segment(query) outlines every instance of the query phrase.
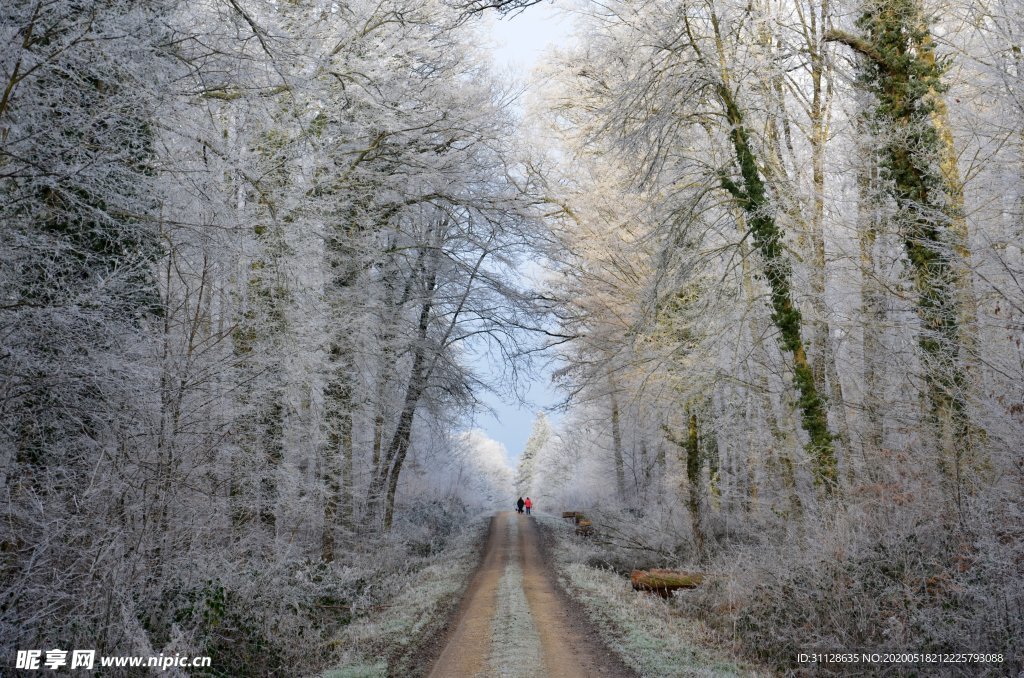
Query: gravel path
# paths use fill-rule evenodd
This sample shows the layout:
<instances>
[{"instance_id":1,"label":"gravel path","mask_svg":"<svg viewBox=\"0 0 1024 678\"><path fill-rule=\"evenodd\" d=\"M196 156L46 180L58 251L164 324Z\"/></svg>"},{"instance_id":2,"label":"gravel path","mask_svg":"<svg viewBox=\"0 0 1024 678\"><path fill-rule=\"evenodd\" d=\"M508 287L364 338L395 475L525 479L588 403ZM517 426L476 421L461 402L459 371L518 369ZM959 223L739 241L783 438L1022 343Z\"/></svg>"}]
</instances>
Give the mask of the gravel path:
<instances>
[{"instance_id":1,"label":"gravel path","mask_svg":"<svg viewBox=\"0 0 1024 678\"><path fill-rule=\"evenodd\" d=\"M554 584L550 569L545 565L540 548L540 535L535 522L526 516L505 511L492 520L486 554L465 595L446 645L429 674L432 678L576 678L632 675L600 643L574 609L566 604Z\"/></svg>"}]
</instances>

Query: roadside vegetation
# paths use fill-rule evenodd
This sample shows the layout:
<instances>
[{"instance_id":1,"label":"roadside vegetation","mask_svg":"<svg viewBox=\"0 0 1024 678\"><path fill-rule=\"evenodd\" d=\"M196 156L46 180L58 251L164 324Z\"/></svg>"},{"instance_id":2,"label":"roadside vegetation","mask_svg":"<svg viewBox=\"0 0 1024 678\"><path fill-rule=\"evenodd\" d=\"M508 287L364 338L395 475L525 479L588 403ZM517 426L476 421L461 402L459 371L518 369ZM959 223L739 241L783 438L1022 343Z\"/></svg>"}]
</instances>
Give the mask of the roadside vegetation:
<instances>
[{"instance_id":1,"label":"roadside vegetation","mask_svg":"<svg viewBox=\"0 0 1024 678\"><path fill-rule=\"evenodd\" d=\"M633 567L705 572L703 583L668 603L675 614L703 622L743 656L779 671L1015 675L1024 669L1024 508L1024 162L1024 84L1020 45L1023 23L1018 0L979 4L960 0L611 0L579 8L576 39L545 61L532 111L537 137L552 149L545 179L552 207L546 295L559 302L557 384L566 398L557 420L538 417L518 470L517 489L548 511L584 511L594 541L583 562L627 574ZM810 665L800 653L961 654L980 658L941 665Z\"/></svg>"},{"instance_id":2,"label":"roadside vegetation","mask_svg":"<svg viewBox=\"0 0 1024 678\"><path fill-rule=\"evenodd\" d=\"M414 565L404 573L389 572L386 562L379 562L374 578L380 588L376 603L360 611L327 642L328 655L337 657L332 667L323 674L323 678L370 678L393 676L422 675L426 667L425 660L430 656L432 643L441 635L480 561L481 546L486 540L489 517L478 516L468 520L441 549L427 557L416 559Z\"/></svg>"},{"instance_id":3,"label":"roadside vegetation","mask_svg":"<svg viewBox=\"0 0 1024 678\"><path fill-rule=\"evenodd\" d=\"M583 606L590 620L599 631L601 640L641 676L743 676L770 675L766 670L756 670L753 664L738 659L721 637L698 620L681 614L676 600L663 600L660 596L633 591L627 573L614 570L603 560L604 550L591 539L576 537L571 525L551 516L537 515L545 530L553 537L553 559L560 585ZM694 595L689 591L678 596Z\"/></svg>"}]
</instances>

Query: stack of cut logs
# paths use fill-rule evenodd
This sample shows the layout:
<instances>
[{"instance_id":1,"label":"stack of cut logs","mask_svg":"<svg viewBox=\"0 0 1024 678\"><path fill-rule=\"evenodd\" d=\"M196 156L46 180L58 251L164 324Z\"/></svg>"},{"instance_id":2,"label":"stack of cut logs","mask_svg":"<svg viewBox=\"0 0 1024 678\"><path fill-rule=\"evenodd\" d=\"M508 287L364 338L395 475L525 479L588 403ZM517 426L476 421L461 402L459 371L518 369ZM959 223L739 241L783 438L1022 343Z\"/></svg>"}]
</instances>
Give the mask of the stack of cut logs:
<instances>
[{"instance_id":1,"label":"stack of cut logs","mask_svg":"<svg viewBox=\"0 0 1024 678\"><path fill-rule=\"evenodd\" d=\"M563 519L572 520L576 526L576 535L591 536L594 532L592 521L586 518L582 512L572 511L567 511L562 514Z\"/></svg>"},{"instance_id":2,"label":"stack of cut logs","mask_svg":"<svg viewBox=\"0 0 1024 678\"><path fill-rule=\"evenodd\" d=\"M652 592L666 598L671 597L674 590L696 588L702 581L704 575L676 570L664 569L652 569L648 570L633 570L631 574L631 581L634 590Z\"/></svg>"}]
</instances>

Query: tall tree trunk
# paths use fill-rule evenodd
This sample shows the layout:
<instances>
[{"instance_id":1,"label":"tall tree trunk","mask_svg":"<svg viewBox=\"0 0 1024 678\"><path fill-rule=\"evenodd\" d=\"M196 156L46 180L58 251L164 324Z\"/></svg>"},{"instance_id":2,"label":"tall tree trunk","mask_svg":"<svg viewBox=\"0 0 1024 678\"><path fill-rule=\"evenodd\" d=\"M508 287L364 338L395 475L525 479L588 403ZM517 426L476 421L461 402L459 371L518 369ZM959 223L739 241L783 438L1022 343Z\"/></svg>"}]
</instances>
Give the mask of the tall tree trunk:
<instances>
[{"instance_id":1,"label":"tall tree trunk","mask_svg":"<svg viewBox=\"0 0 1024 678\"><path fill-rule=\"evenodd\" d=\"M425 296L421 307L417 325L417 339L402 409L399 420L390 442L383 454L371 481L368 500L369 515L381 520L384 531L391 527L399 478L410 443L415 411L430 376L427 364L427 340L433 303L433 296L436 286L436 274L430 273L424 287Z\"/></svg>"},{"instance_id":2,"label":"tall tree trunk","mask_svg":"<svg viewBox=\"0 0 1024 678\"><path fill-rule=\"evenodd\" d=\"M717 90L730 126L730 135L743 183L742 187L723 174L721 178L722 185L745 211L754 243L763 261L765 277L771 291L772 318L780 332L782 347L791 354L795 382L800 395L802 426L809 436L808 453L813 461L815 482L829 495L835 491L838 479L836 459L824 405L815 386L813 372L807 358L801 332L801 313L792 301L790 265L782 244L782 233L775 221L742 115L727 84L722 82Z\"/></svg>"},{"instance_id":3,"label":"tall tree trunk","mask_svg":"<svg viewBox=\"0 0 1024 678\"><path fill-rule=\"evenodd\" d=\"M615 472L617 497L621 500L625 500L625 486L624 465L621 430L619 406L614 383L612 383L612 389L610 393L611 409L611 418L613 453L613 459Z\"/></svg>"},{"instance_id":4,"label":"tall tree trunk","mask_svg":"<svg viewBox=\"0 0 1024 678\"><path fill-rule=\"evenodd\" d=\"M353 395L352 372L354 368L344 350L338 343L331 348L332 375L325 391L325 416L327 431L327 445L324 455L324 475L326 494L323 510L323 528L321 544L321 555L324 561L331 562L334 558L335 535L338 521L347 529L352 528L352 494L353 442Z\"/></svg>"},{"instance_id":5,"label":"tall tree trunk","mask_svg":"<svg viewBox=\"0 0 1024 678\"><path fill-rule=\"evenodd\" d=\"M284 418L283 393L275 389L270 398L270 403L263 416L263 454L258 503L259 520L271 537L276 535L278 500L278 476L284 453Z\"/></svg>"},{"instance_id":6,"label":"tall tree trunk","mask_svg":"<svg viewBox=\"0 0 1024 678\"><path fill-rule=\"evenodd\" d=\"M864 391L862 404L865 420L861 443L862 460L868 477L874 479L877 473L877 456L884 444L884 422L882 408L884 397L883 369L879 357L883 355L882 328L886 320L885 295L875 264L875 249L879 231L878 168L873 154L868 154L866 164L860 168L858 177L859 203L859 252L861 275L860 323L862 331L863 375Z\"/></svg>"},{"instance_id":7,"label":"tall tree trunk","mask_svg":"<svg viewBox=\"0 0 1024 678\"><path fill-rule=\"evenodd\" d=\"M939 468L952 486L948 494L960 506L964 460L972 454L972 428L966 403L970 380L964 353L964 321L973 323L964 301L973 298L965 280L966 224L962 210L962 189L955 166L951 132L940 124L946 109L941 99L943 66L938 63L924 13L917 0L893 0L887 4L868 7L857 24L865 31L864 37L833 30L828 37L851 47L862 55L862 80L879 100L873 115L886 138L882 148L884 167L903 228L904 248L911 266L921 330L918 339L924 370L929 422L940 448Z\"/></svg>"},{"instance_id":8,"label":"tall tree trunk","mask_svg":"<svg viewBox=\"0 0 1024 678\"><path fill-rule=\"evenodd\" d=\"M335 555L335 527L341 491L340 486L340 470L337 464L337 456L330 447L326 452L324 467L325 495L323 510L323 523L321 535L321 557L324 562L333 562Z\"/></svg>"},{"instance_id":9,"label":"tall tree trunk","mask_svg":"<svg viewBox=\"0 0 1024 678\"><path fill-rule=\"evenodd\" d=\"M423 372L424 355L418 351L414 365L413 373L408 383L405 401L399 421L384 459L391 462L380 466L382 472L374 478L374 486L372 491L376 493L378 503L386 482L387 491L385 499L382 527L385 531L391 528L393 519L395 498L401 471L411 440L412 426L417 405L425 386L425 376Z\"/></svg>"},{"instance_id":10,"label":"tall tree trunk","mask_svg":"<svg viewBox=\"0 0 1024 678\"><path fill-rule=\"evenodd\" d=\"M356 373L355 342L350 328L342 323L334 331L328 357L328 380L324 390L327 442L323 460L325 492L321 552L322 559L329 562L335 558L335 541L338 525L347 530L354 529L354 420L356 408ZM357 243L362 230L355 218L344 218L329 232L325 251L327 268L332 274L326 291L334 306L334 313L339 316L345 315L352 296L359 294L359 286L370 263L361 261Z\"/></svg>"},{"instance_id":11,"label":"tall tree trunk","mask_svg":"<svg viewBox=\"0 0 1024 678\"><path fill-rule=\"evenodd\" d=\"M947 106L941 90L933 86L929 92L929 99L933 107L931 120L937 134L939 143L939 166L942 178L949 219L949 229L952 235L952 246L957 256L955 263L957 268L955 272L959 295L961 342L969 361L976 351L977 301L972 282L970 240L964 198L964 184L959 170L958 155ZM926 23L921 26L921 48L919 55L923 62L933 69L942 68L937 62L935 43Z\"/></svg>"},{"instance_id":12,"label":"tall tree trunk","mask_svg":"<svg viewBox=\"0 0 1024 678\"><path fill-rule=\"evenodd\" d=\"M646 440L641 439L639 448L640 458L640 464L642 471L642 481L637 477L638 482L642 482L642 487L637 488L638 492L646 503L647 493L651 482L652 470L650 463Z\"/></svg>"},{"instance_id":13,"label":"tall tree trunk","mask_svg":"<svg viewBox=\"0 0 1024 678\"><path fill-rule=\"evenodd\" d=\"M703 498L702 477L702 462L699 435L699 424L696 412L689 405L686 410L687 424L687 437L685 443L685 464L687 481L688 505L698 558L703 559L705 552L705 539L701 511Z\"/></svg>"},{"instance_id":14,"label":"tall tree trunk","mask_svg":"<svg viewBox=\"0 0 1024 678\"><path fill-rule=\"evenodd\" d=\"M392 527L395 501L400 475L410 444L415 410L456 327L483 263L490 252L489 246L484 246L467 278L461 298L450 314L450 319L444 332L437 340L433 353L428 356L428 339L437 288L438 262L440 256L440 241L447 223L443 221L433 225L429 233L430 246L422 248L418 261L423 265L418 267L423 274L422 303L418 320L414 353L401 416L390 443L380 461L371 484L368 503L371 516L378 516L383 501L382 529L386 531ZM430 260L425 260L425 252L430 252Z\"/></svg>"},{"instance_id":15,"label":"tall tree trunk","mask_svg":"<svg viewBox=\"0 0 1024 678\"><path fill-rule=\"evenodd\" d=\"M763 370L752 370L751 375L761 411L764 413L771 437L774 444L763 457L751 455L750 473L752 478L750 489L750 504L755 504L759 490L756 484L756 474L755 463L761 463L771 475L781 477L783 492L787 494L794 515L800 515L802 507L796 489L796 482L790 442L786 424L776 411L772 398L767 372ZM748 305L756 303L757 293L754 284L754 275L748 242L744 239L740 242L742 284ZM751 320L750 337L755 353L767 359L768 351L764 344L763 337L768 334L766 325L756 317ZM745 211L735 207L735 218L741 237L747 233ZM776 464L781 464L781 474L778 468Z\"/></svg>"},{"instance_id":16,"label":"tall tree trunk","mask_svg":"<svg viewBox=\"0 0 1024 678\"><path fill-rule=\"evenodd\" d=\"M817 392L830 394L830 407L836 427L838 442L848 474L852 474L853 467L850 458L850 435L845 403L831 333L828 305L826 301L827 281L827 263L825 241L825 158L831 126L832 78L830 63L823 54L824 44L821 39L822 31L828 20L828 0L821 2L820 18L811 6L807 37L811 61L812 98L810 104L810 135L812 166L813 203L810 223L811 267L811 290L815 313L811 345L814 349L811 359Z\"/></svg>"},{"instance_id":17,"label":"tall tree trunk","mask_svg":"<svg viewBox=\"0 0 1024 678\"><path fill-rule=\"evenodd\" d=\"M254 229L255 239L262 246L261 256L251 263L242 312L232 333L235 356L248 388L239 391L238 403L242 410L235 438L242 451L233 458L230 488L232 522L236 528L242 528L254 520L260 522L271 536L276 531L278 475L284 449L284 383L278 350L288 330L286 307L290 294L282 279L283 260L287 249L282 230L276 226L257 225Z\"/></svg>"},{"instance_id":18,"label":"tall tree trunk","mask_svg":"<svg viewBox=\"0 0 1024 678\"><path fill-rule=\"evenodd\" d=\"M716 89L729 129L728 134L734 150L743 186L738 185L724 172L720 177L721 185L746 213L754 243L763 261L764 273L771 292L772 318L780 332L782 348L791 354L794 377L800 396L799 404L802 412L801 424L809 437L807 451L813 462L815 483L829 496L837 489L838 474L832 434L829 429L824 405L814 383L813 371L807 358L801 331L802 316L791 297L791 267L783 247L781 230L776 223L741 110L732 92L724 45L717 16L713 11L710 17L715 36L720 80Z\"/></svg>"},{"instance_id":19,"label":"tall tree trunk","mask_svg":"<svg viewBox=\"0 0 1024 678\"><path fill-rule=\"evenodd\" d=\"M378 400L375 404L375 412L373 428L372 455L372 468L376 469L380 464L382 453L383 438L385 421L384 405L383 401L385 394L385 376L382 369L379 379L377 392Z\"/></svg>"},{"instance_id":20,"label":"tall tree trunk","mask_svg":"<svg viewBox=\"0 0 1024 678\"><path fill-rule=\"evenodd\" d=\"M688 403L684 413L685 432L676 430L664 423L661 428L665 438L677 447L679 464L685 471L686 485L677 488L686 494L686 504L689 514L698 558L703 558L705 551L705 538L701 511L704 492L702 481L703 461L701 450L698 415Z\"/></svg>"}]
</instances>

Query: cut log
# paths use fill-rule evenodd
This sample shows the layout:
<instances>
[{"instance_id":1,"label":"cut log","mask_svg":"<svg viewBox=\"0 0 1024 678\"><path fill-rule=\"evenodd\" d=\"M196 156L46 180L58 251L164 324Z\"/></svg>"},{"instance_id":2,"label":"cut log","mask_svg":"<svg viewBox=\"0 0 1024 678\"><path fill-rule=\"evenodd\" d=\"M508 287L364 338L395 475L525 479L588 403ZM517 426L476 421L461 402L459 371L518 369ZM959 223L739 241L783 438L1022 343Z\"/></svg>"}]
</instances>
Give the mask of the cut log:
<instances>
[{"instance_id":1,"label":"cut log","mask_svg":"<svg viewBox=\"0 0 1024 678\"><path fill-rule=\"evenodd\" d=\"M577 511L564 511L562 514L563 519L569 520L573 520L575 524L579 524L581 520L585 519L585 514L581 512Z\"/></svg>"},{"instance_id":2,"label":"cut log","mask_svg":"<svg viewBox=\"0 0 1024 678\"><path fill-rule=\"evenodd\" d=\"M577 526L575 531L577 535L588 536L592 535L594 533L594 529L592 525L592 521L585 519L581 519L577 521Z\"/></svg>"},{"instance_id":3,"label":"cut log","mask_svg":"<svg viewBox=\"0 0 1024 678\"><path fill-rule=\"evenodd\" d=\"M653 592L665 597L670 597L675 590L696 588L703 580L702 574L666 569L653 569L649 570L633 570L631 574L631 581L634 590L641 591Z\"/></svg>"}]
</instances>

